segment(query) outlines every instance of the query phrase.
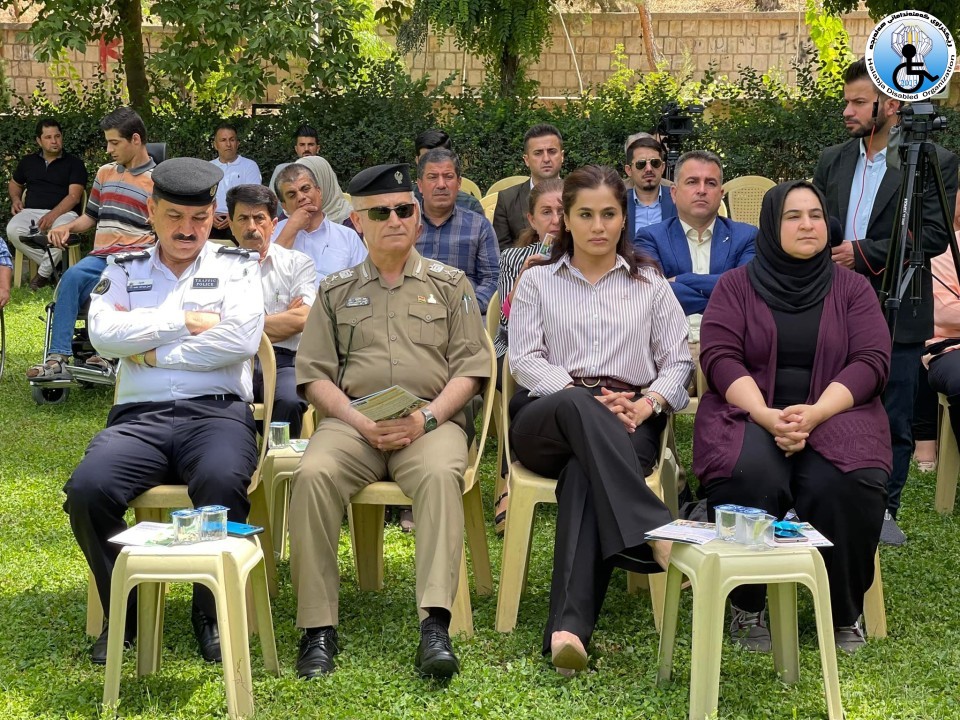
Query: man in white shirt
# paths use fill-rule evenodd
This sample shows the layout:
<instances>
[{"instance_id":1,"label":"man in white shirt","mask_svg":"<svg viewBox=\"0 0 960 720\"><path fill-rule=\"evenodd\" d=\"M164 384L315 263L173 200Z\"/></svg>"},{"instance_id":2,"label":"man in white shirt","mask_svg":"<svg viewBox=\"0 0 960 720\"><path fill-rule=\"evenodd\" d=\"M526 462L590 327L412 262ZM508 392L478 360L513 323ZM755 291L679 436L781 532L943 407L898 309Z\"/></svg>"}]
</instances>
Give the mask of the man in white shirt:
<instances>
[{"instance_id":1,"label":"man in white shirt","mask_svg":"<svg viewBox=\"0 0 960 720\"><path fill-rule=\"evenodd\" d=\"M295 374L296 353L308 313L316 298L316 272L312 260L303 253L269 242L276 223L277 198L267 187L251 184L231 188L226 197L232 232L242 248L259 255L265 315L264 330L273 344L277 367L276 385L272 416L273 421L290 423L290 437L299 437L302 429L302 416L308 405L297 393ZM262 400L262 376L258 371L253 379L255 400Z\"/></svg>"},{"instance_id":2,"label":"man in white shirt","mask_svg":"<svg viewBox=\"0 0 960 720\"><path fill-rule=\"evenodd\" d=\"M367 251L363 242L354 230L330 221L323 212L322 194L315 176L307 166L294 163L281 171L277 178L278 195L288 218L278 223L271 241L285 248L297 250L310 257L315 266L317 286L326 276L360 264L367 258Z\"/></svg>"},{"instance_id":3,"label":"man in white shirt","mask_svg":"<svg viewBox=\"0 0 960 720\"><path fill-rule=\"evenodd\" d=\"M723 178L721 161L715 153L704 151L690 151L681 156L676 164L675 183L671 190L671 196L676 206L677 217L638 230L635 241L636 248L657 262L668 280L690 323L689 341L694 359L698 359L700 319L720 275L727 270L746 264L754 257L757 228L751 225L729 220L718 215L723 193Z\"/></svg>"},{"instance_id":4,"label":"man in white shirt","mask_svg":"<svg viewBox=\"0 0 960 720\"><path fill-rule=\"evenodd\" d=\"M222 172L197 158L175 158L160 164L153 173L153 194L148 203L149 218L159 241L151 249L113 255L92 293L88 321L90 340L100 355L120 359L116 403L110 413L106 428L95 436L64 489L72 530L93 574L105 615L109 617L112 572L120 547L108 540L126 528L123 515L132 500L154 486L176 482L186 485L193 506L226 505L230 521L245 522L251 506L246 493L258 460L255 423L248 403L253 399L249 360L257 351L264 327L259 267L247 251L206 242L213 220L213 196ZM195 585L192 622L203 658L218 663L221 656L214 598L209 590ZM118 628L129 645L136 630L135 592L128 601L127 628ZM92 661L106 663L107 627L93 646Z\"/></svg>"},{"instance_id":5,"label":"man in white shirt","mask_svg":"<svg viewBox=\"0 0 960 720\"><path fill-rule=\"evenodd\" d=\"M254 161L239 155L239 143L236 127L228 122L221 122L216 129L213 141L218 157L210 161L223 172L223 179L217 190L214 222L210 237L214 239L231 238L226 201L226 193L231 188L243 184L260 184L262 180L260 169Z\"/></svg>"}]
</instances>

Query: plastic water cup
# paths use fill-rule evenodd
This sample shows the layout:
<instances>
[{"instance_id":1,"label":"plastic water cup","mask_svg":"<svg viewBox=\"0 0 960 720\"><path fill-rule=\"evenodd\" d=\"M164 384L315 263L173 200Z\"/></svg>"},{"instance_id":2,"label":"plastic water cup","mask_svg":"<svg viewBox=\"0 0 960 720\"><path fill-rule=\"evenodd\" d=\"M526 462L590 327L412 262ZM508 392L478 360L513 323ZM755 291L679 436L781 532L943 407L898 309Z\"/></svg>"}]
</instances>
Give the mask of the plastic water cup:
<instances>
[{"instance_id":1,"label":"plastic water cup","mask_svg":"<svg viewBox=\"0 0 960 720\"><path fill-rule=\"evenodd\" d=\"M748 540L745 544L753 550L764 550L768 549L773 541L774 529L773 524L777 518L773 516L765 513L745 515L745 523Z\"/></svg>"},{"instance_id":2,"label":"plastic water cup","mask_svg":"<svg viewBox=\"0 0 960 720\"><path fill-rule=\"evenodd\" d=\"M269 437L268 444L270 448L284 448L290 446L290 426L289 422L271 422L269 429Z\"/></svg>"},{"instance_id":3,"label":"plastic water cup","mask_svg":"<svg viewBox=\"0 0 960 720\"><path fill-rule=\"evenodd\" d=\"M175 544L191 544L201 541L201 536L202 514L198 510L190 509L182 509L171 512L171 514L174 530L174 540Z\"/></svg>"},{"instance_id":4,"label":"plastic water cup","mask_svg":"<svg viewBox=\"0 0 960 720\"><path fill-rule=\"evenodd\" d=\"M715 524L717 537L725 541L731 542L735 541L737 517L739 506L728 504L715 506Z\"/></svg>"},{"instance_id":5,"label":"plastic water cup","mask_svg":"<svg viewBox=\"0 0 960 720\"><path fill-rule=\"evenodd\" d=\"M203 541L214 540L221 540L227 538L227 516L228 508L218 505L200 507L199 510L202 514L202 523L201 536Z\"/></svg>"},{"instance_id":6,"label":"plastic water cup","mask_svg":"<svg viewBox=\"0 0 960 720\"><path fill-rule=\"evenodd\" d=\"M745 507L738 507L735 535L735 542L748 546L752 545L753 524L751 520L754 516L765 514L763 510L755 508Z\"/></svg>"}]
</instances>

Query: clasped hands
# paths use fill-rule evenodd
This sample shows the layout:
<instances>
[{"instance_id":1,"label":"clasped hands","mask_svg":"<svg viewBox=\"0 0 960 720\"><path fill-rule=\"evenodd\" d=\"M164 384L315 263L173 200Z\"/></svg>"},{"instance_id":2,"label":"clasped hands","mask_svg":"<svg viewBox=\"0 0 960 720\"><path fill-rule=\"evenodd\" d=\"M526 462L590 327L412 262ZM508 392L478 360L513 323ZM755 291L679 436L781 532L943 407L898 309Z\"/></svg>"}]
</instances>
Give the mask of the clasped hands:
<instances>
[{"instance_id":1,"label":"clasped hands","mask_svg":"<svg viewBox=\"0 0 960 720\"><path fill-rule=\"evenodd\" d=\"M425 434L425 418L419 410L403 418L375 422L366 418L364 423L357 429L372 448L382 451L389 451L398 450L408 446Z\"/></svg>"},{"instance_id":2,"label":"clasped hands","mask_svg":"<svg viewBox=\"0 0 960 720\"><path fill-rule=\"evenodd\" d=\"M653 414L653 409L650 404L642 399L633 400L635 393L631 391L612 391L603 387L599 396L595 396L597 400L613 413L623 424L629 433L635 432L636 428Z\"/></svg>"},{"instance_id":3,"label":"clasped hands","mask_svg":"<svg viewBox=\"0 0 960 720\"><path fill-rule=\"evenodd\" d=\"M767 407L758 417L754 417L754 421L768 431L774 438L777 445L788 457L804 449L809 436L823 419L820 409L815 405L800 404L787 407L782 410Z\"/></svg>"}]
</instances>

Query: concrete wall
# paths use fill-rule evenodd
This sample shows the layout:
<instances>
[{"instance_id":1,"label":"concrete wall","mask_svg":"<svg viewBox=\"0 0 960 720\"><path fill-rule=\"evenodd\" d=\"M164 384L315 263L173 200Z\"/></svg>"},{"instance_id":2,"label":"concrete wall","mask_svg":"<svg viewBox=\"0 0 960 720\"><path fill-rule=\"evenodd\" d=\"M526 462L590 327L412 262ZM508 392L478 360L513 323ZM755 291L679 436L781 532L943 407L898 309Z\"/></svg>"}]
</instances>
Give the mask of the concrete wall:
<instances>
[{"instance_id":1,"label":"concrete wall","mask_svg":"<svg viewBox=\"0 0 960 720\"><path fill-rule=\"evenodd\" d=\"M779 67L790 82L796 80L789 70L791 60L804 55L804 44L810 44L808 31L801 14L789 12L757 13L655 14L652 18L653 39L672 72L690 70L698 79L713 60L721 73L736 77L736 66L749 66L764 72ZM639 13L565 14L563 20L570 38L569 44L559 17L553 20L551 40L531 74L540 84L541 96L553 97L579 94L581 80L584 87L603 82L612 74L613 52L618 43L624 47L628 67L639 70L651 70L645 54ZM415 78L428 73L435 84L452 73L458 78L452 89L458 91L464 78L468 84L477 85L483 80L482 62L458 50L450 37L429 36L426 51L405 60ZM34 60L32 47L20 41L16 34L27 26L0 23L0 59L17 95L27 95L44 79L49 93L53 68ZM67 53L77 78L94 79L100 66L101 48L92 43L84 53ZM855 52L860 53L874 24L864 11L843 18ZM148 35L161 32L160 28L148 28L147 46L155 42ZM298 94L296 84L285 90L287 96ZM117 64L108 58L107 67L111 73Z\"/></svg>"}]
</instances>

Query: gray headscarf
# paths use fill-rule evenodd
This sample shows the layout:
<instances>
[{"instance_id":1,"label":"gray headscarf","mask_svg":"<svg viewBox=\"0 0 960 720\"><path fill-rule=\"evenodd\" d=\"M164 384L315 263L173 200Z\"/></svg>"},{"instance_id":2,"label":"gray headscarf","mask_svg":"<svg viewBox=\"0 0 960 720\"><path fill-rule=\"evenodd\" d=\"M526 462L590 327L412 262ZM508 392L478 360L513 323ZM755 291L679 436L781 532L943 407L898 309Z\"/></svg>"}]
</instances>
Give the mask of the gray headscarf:
<instances>
[{"instance_id":1,"label":"gray headscarf","mask_svg":"<svg viewBox=\"0 0 960 720\"><path fill-rule=\"evenodd\" d=\"M336 174L327 160L319 156L307 156L297 160L296 163L307 166L315 176L322 194L323 210L324 214L336 223L341 224L349 217L352 207L343 195Z\"/></svg>"}]
</instances>

